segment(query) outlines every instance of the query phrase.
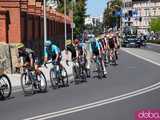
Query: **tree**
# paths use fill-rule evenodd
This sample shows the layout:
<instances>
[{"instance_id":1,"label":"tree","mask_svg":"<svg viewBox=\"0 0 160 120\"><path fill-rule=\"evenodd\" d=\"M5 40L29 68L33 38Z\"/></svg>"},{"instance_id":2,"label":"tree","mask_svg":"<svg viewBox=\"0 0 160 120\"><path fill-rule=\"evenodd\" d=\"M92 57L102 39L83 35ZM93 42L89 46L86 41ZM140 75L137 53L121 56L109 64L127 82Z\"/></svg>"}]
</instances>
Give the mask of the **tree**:
<instances>
[{"instance_id":1,"label":"tree","mask_svg":"<svg viewBox=\"0 0 160 120\"><path fill-rule=\"evenodd\" d=\"M160 32L160 17L158 18L152 18L150 24L149 22L150 30L156 32Z\"/></svg>"},{"instance_id":2,"label":"tree","mask_svg":"<svg viewBox=\"0 0 160 120\"><path fill-rule=\"evenodd\" d=\"M85 27L84 22L85 24L86 10L86 0L80 0L78 1L77 1L75 6L74 13L74 17L73 17L76 28L74 30L74 34L75 36L79 35L83 32Z\"/></svg>"},{"instance_id":3,"label":"tree","mask_svg":"<svg viewBox=\"0 0 160 120\"><path fill-rule=\"evenodd\" d=\"M110 6L107 7L104 12L103 20L104 24L103 22L104 26L112 27L116 26L114 25L120 26L120 16L115 16L115 13L121 10L122 4L122 0L115 0L111 2Z\"/></svg>"},{"instance_id":4,"label":"tree","mask_svg":"<svg viewBox=\"0 0 160 120\"><path fill-rule=\"evenodd\" d=\"M76 3L74 4L74 8L73 12L74 10L73 20L75 24L76 27L74 29L74 36L80 35L83 31L84 29L84 25L86 14L86 0L76 0ZM64 0L57 0L58 4L57 12L58 11L64 13ZM69 15L72 10L72 4L73 0L66 0L67 6L67 15Z\"/></svg>"}]
</instances>

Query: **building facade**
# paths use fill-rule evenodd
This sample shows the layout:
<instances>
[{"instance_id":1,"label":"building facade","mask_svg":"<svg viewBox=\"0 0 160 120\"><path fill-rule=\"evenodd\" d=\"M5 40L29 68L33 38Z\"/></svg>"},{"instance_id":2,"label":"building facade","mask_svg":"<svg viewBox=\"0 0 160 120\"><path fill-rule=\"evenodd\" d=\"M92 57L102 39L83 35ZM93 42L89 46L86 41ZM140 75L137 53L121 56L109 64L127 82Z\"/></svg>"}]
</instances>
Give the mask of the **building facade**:
<instances>
[{"instance_id":1,"label":"building facade","mask_svg":"<svg viewBox=\"0 0 160 120\"><path fill-rule=\"evenodd\" d=\"M15 71L17 60L17 51L16 46L15 48L16 43L24 43L25 47L30 48L35 51L36 55L39 59L41 61L43 61L44 51L43 53L44 47L44 29L43 8L43 4L42 0L0 0L0 52L0 59L5 57L6 61L4 66L6 72L12 73ZM53 6L49 6L51 7L46 7L47 25L47 39L51 40L52 41L56 44L63 50L65 46L64 28L65 18L67 22L67 38L70 39L71 37L71 28L72 18L64 15L56 11L55 10Z\"/></svg>"},{"instance_id":2,"label":"building facade","mask_svg":"<svg viewBox=\"0 0 160 120\"><path fill-rule=\"evenodd\" d=\"M85 18L85 25L88 25L97 26L98 23L102 23L103 21L103 16L100 16L96 17L89 17Z\"/></svg>"},{"instance_id":3,"label":"building facade","mask_svg":"<svg viewBox=\"0 0 160 120\"><path fill-rule=\"evenodd\" d=\"M132 0L132 4L133 8L132 9L137 11L139 19L140 17L141 19L142 20L138 19L134 20L133 22L133 26L137 27L139 33L142 33L147 34L148 32L149 27L149 23L151 19L151 18L155 18L160 16L160 0Z\"/></svg>"},{"instance_id":4,"label":"building facade","mask_svg":"<svg viewBox=\"0 0 160 120\"><path fill-rule=\"evenodd\" d=\"M38 2L35 0L0 0L0 42L3 43L7 43L12 44L20 42L24 42L25 46L36 50L37 51L42 50L43 48L44 32L43 34L44 29L43 22L43 4L42 2ZM64 48L64 42L65 44L64 37L64 19L68 19L67 20L67 30L68 36L71 36L71 23L72 19L70 17L66 16L66 18L63 14L59 13L56 11L51 7L47 7L46 9L47 13L47 37L48 39L56 41L58 45L62 48Z\"/></svg>"}]
</instances>

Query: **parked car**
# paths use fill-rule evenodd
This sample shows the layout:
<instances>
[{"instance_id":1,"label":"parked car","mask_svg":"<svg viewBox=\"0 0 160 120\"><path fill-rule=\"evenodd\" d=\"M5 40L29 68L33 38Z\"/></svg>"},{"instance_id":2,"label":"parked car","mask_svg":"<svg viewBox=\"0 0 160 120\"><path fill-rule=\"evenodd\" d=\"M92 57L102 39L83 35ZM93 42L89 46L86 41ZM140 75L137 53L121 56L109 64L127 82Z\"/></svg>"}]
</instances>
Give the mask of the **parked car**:
<instances>
[{"instance_id":1,"label":"parked car","mask_svg":"<svg viewBox=\"0 0 160 120\"><path fill-rule=\"evenodd\" d=\"M123 47L136 47L134 48L138 47L138 40L136 36L134 35L128 35L130 36L125 36L123 41L122 44Z\"/></svg>"}]
</instances>

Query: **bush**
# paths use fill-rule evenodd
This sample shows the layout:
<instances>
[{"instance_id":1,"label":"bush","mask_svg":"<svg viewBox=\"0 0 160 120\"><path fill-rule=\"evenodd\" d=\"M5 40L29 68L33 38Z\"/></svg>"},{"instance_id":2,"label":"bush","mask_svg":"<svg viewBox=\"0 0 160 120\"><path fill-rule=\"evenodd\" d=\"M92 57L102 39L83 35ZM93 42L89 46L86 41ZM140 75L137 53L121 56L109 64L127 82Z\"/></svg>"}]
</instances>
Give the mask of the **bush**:
<instances>
[{"instance_id":1,"label":"bush","mask_svg":"<svg viewBox=\"0 0 160 120\"><path fill-rule=\"evenodd\" d=\"M160 40L149 40L146 42L151 43L160 44Z\"/></svg>"}]
</instances>

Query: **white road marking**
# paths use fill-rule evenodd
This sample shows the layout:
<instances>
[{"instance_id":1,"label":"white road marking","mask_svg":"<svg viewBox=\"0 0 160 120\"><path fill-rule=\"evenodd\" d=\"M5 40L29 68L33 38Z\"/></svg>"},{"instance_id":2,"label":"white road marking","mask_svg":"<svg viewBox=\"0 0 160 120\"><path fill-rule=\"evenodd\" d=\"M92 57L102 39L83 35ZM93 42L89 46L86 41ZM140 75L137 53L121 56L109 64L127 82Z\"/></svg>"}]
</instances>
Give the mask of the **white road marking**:
<instances>
[{"instance_id":1,"label":"white road marking","mask_svg":"<svg viewBox=\"0 0 160 120\"><path fill-rule=\"evenodd\" d=\"M65 109L60 111L54 112L43 114L33 117L24 119L25 120L45 120L51 118L53 118L69 114L85 110L101 106L115 102L116 102L130 98L136 96L152 91L160 88L160 82L158 83L157 83L148 87L137 90L129 93L114 97L108 99L102 100L88 104L76 107Z\"/></svg>"},{"instance_id":2,"label":"white road marking","mask_svg":"<svg viewBox=\"0 0 160 120\"><path fill-rule=\"evenodd\" d=\"M123 49L123 51L128 53L132 55L142 59L149 62L154 64L160 66L160 63L158 63L154 61L153 61L150 59L137 55L127 50L128 49L121 48L122 51ZM21 92L23 90L19 88L20 89L13 90L13 93ZM150 43L149 42L149 44L150 44Z\"/></svg>"},{"instance_id":3,"label":"white road marking","mask_svg":"<svg viewBox=\"0 0 160 120\"><path fill-rule=\"evenodd\" d=\"M123 51L128 53L139 58L151 63L154 64L158 66L160 66L160 63L154 61L150 59L144 57L131 52L125 48L121 48L122 51L123 49Z\"/></svg>"}]
</instances>

